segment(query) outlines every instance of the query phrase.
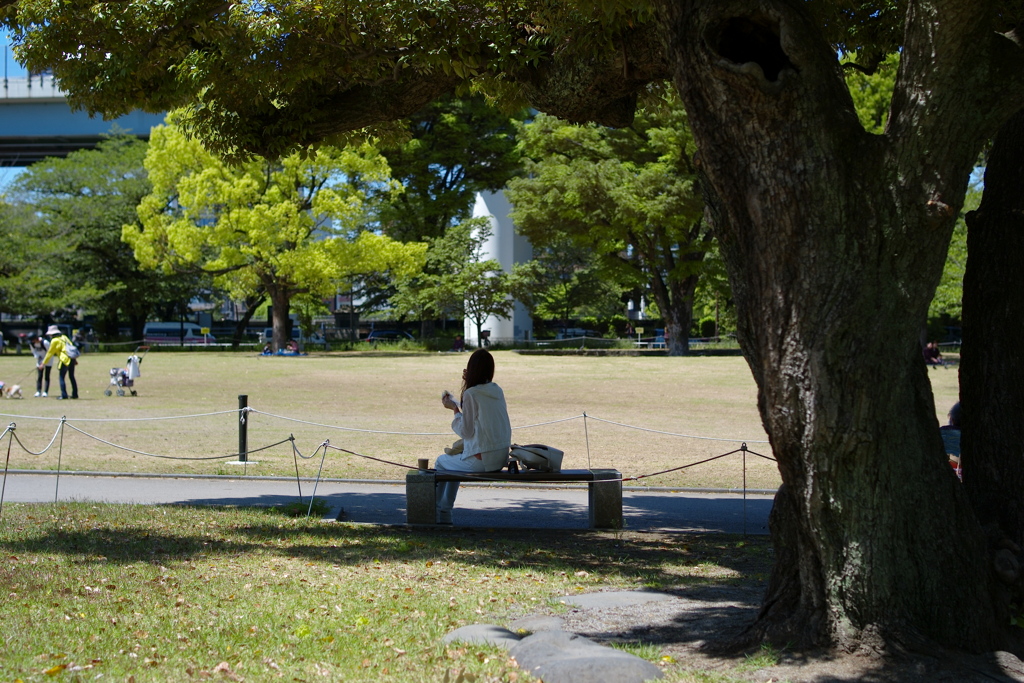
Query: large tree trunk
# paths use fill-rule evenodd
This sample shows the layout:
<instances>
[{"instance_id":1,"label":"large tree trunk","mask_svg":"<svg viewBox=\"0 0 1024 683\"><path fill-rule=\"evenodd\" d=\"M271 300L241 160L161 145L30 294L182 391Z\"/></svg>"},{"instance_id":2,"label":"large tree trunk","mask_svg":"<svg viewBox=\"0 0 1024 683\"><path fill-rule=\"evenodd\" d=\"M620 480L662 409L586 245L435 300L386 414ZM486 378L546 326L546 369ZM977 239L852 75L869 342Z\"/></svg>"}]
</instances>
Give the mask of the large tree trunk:
<instances>
[{"instance_id":1,"label":"large tree trunk","mask_svg":"<svg viewBox=\"0 0 1024 683\"><path fill-rule=\"evenodd\" d=\"M647 240L640 240L639 252L644 263L652 295L664 319L669 356L689 355L689 334L692 321L693 302L699 278L697 274L682 276L675 272L678 266L686 266L690 272L699 271L699 263L703 260L704 252L682 244L660 244L661 236ZM699 236L696 231L690 242L696 242Z\"/></svg>"},{"instance_id":2,"label":"large tree trunk","mask_svg":"<svg viewBox=\"0 0 1024 683\"><path fill-rule=\"evenodd\" d=\"M289 331L288 327L290 304L290 290L285 287L267 283L266 288L272 307L273 349L275 353L286 348L289 337Z\"/></svg>"},{"instance_id":3,"label":"large tree trunk","mask_svg":"<svg viewBox=\"0 0 1024 683\"><path fill-rule=\"evenodd\" d=\"M1024 605L1024 584L1021 580L1021 548L1024 544L1024 368L1018 346L1024 338L1024 195L1024 110L1005 124L996 138L988 162L983 199L978 210L968 215L968 254L963 293L963 340L960 375L962 406L962 450L965 487L973 507L985 529L1005 594L995 602L1003 620L1010 621L1010 604Z\"/></svg>"},{"instance_id":4,"label":"large tree trunk","mask_svg":"<svg viewBox=\"0 0 1024 683\"><path fill-rule=\"evenodd\" d=\"M696 287L697 277L691 277L682 282L674 282L664 286L658 277L652 291L656 302L664 317L669 356L678 356L689 355L689 333L692 321L693 298Z\"/></svg>"},{"instance_id":5,"label":"large tree trunk","mask_svg":"<svg viewBox=\"0 0 1024 683\"><path fill-rule=\"evenodd\" d=\"M802 0L663 0L662 5L675 77L694 130L712 218L735 296L740 340L759 389L759 408L784 480L771 529L779 557L753 637L794 645L834 644L847 649L890 640L912 645L928 640L952 647L987 649L998 637L984 546L977 521L943 453L929 381L916 339L942 270L945 251L981 139L966 113L974 107L964 85L937 81L930 54L968 61L972 55L956 53L985 42L976 26L959 26L965 42L939 50L926 42L944 37L935 27L908 37L887 136L868 135L859 124L832 47L821 37Z\"/></svg>"}]
</instances>

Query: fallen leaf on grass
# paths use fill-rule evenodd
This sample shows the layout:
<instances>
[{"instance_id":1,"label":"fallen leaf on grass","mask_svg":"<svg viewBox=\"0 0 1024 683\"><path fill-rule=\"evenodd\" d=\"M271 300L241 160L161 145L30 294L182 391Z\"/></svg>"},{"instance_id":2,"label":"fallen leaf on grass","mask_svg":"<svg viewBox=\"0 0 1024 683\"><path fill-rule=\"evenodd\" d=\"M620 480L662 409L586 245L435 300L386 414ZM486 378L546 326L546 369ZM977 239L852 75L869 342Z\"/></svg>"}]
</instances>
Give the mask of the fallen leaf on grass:
<instances>
[{"instance_id":1,"label":"fallen leaf on grass","mask_svg":"<svg viewBox=\"0 0 1024 683\"><path fill-rule=\"evenodd\" d=\"M233 681L243 681L242 677L232 671L228 662L224 661L216 665L212 670L213 672L220 673L225 677Z\"/></svg>"}]
</instances>

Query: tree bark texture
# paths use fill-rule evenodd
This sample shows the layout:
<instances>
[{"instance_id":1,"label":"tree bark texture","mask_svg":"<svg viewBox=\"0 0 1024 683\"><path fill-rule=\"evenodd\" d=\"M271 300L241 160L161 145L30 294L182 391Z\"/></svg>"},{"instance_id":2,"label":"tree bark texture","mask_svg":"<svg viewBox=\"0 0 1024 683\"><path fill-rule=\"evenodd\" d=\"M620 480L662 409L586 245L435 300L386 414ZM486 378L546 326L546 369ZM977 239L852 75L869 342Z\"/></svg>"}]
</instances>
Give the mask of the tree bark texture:
<instances>
[{"instance_id":1,"label":"tree bark texture","mask_svg":"<svg viewBox=\"0 0 1024 683\"><path fill-rule=\"evenodd\" d=\"M847 650L886 641L913 645L928 642L975 649L988 648L998 636L979 526L943 452L928 376L917 339L940 275L952 229L988 120L977 115L960 65L985 56L986 28L970 11L947 12L944 23L932 21L936 3L910 2L907 39L887 134L871 136L859 125L834 52L799 0L665 0L660 7L673 74L694 129L711 219L727 265L737 307L739 338L759 389L759 408L783 477L771 528L778 558L763 608L750 637L794 645L837 645Z\"/></svg>"},{"instance_id":2,"label":"tree bark texture","mask_svg":"<svg viewBox=\"0 0 1024 683\"><path fill-rule=\"evenodd\" d=\"M652 295L664 319L669 356L689 355L689 334L692 323L694 299L703 261L706 253L705 236L707 229L703 221L699 221L674 242L664 230L656 229L649 235L633 235L631 240L647 277Z\"/></svg>"},{"instance_id":3,"label":"tree bark texture","mask_svg":"<svg viewBox=\"0 0 1024 683\"><path fill-rule=\"evenodd\" d=\"M664 318L669 356L681 356L689 354L689 335L693 314L693 301L699 276L695 275L680 279L671 279L663 278L655 272L650 279L653 296Z\"/></svg>"},{"instance_id":4,"label":"tree bark texture","mask_svg":"<svg viewBox=\"0 0 1024 683\"><path fill-rule=\"evenodd\" d=\"M264 284L272 305L272 330L273 340L272 345L274 353L285 349L290 338L288 326L291 294L289 288L267 280Z\"/></svg>"},{"instance_id":5,"label":"tree bark texture","mask_svg":"<svg viewBox=\"0 0 1024 683\"><path fill-rule=\"evenodd\" d=\"M984 197L978 210L968 214L968 257L964 280L963 305L963 341L960 371L962 407L962 462L964 466L964 486L988 539L1005 595L995 602L1004 619L1009 621L1008 605L1024 605L1024 584L1021 580L1021 548L1024 544L1024 368L1018 346L1024 338L1024 192L1024 110L1004 125L995 139L986 170Z\"/></svg>"}]
</instances>

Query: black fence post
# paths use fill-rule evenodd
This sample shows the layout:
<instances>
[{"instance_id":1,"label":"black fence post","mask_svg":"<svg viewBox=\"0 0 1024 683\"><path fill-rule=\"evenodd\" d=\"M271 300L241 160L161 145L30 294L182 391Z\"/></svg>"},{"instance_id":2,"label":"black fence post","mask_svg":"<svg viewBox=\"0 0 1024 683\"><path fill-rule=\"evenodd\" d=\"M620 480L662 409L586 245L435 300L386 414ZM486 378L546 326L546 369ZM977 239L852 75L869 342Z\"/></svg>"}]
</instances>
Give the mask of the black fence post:
<instances>
[{"instance_id":1,"label":"black fence post","mask_svg":"<svg viewBox=\"0 0 1024 683\"><path fill-rule=\"evenodd\" d=\"M247 462L247 395L238 395L239 413L239 436L238 457L240 462Z\"/></svg>"}]
</instances>

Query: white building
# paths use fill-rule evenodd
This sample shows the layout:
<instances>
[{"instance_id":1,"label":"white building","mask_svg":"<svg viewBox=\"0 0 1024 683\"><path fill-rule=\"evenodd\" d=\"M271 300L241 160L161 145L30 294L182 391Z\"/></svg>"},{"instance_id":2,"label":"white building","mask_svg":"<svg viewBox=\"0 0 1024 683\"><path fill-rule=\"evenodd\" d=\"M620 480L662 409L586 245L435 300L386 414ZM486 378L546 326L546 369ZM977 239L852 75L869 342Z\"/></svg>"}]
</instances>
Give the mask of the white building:
<instances>
[{"instance_id":1,"label":"white building","mask_svg":"<svg viewBox=\"0 0 1024 683\"><path fill-rule=\"evenodd\" d=\"M483 246L483 260L494 259L498 261L505 272L511 272L514 264L529 261L532 257L532 246L526 238L517 234L514 225L509 217L511 206L503 192L491 193L477 193L472 217L488 217L491 224L491 236ZM490 341L502 340L506 341L530 339L533 333L532 318L524 305L517 301L513 310L511 319L491 316L484 323L482 330L490 332ZM467 318L464 324L466 342L479 347L475 325Z\"/></svg>"}]
</instances>

